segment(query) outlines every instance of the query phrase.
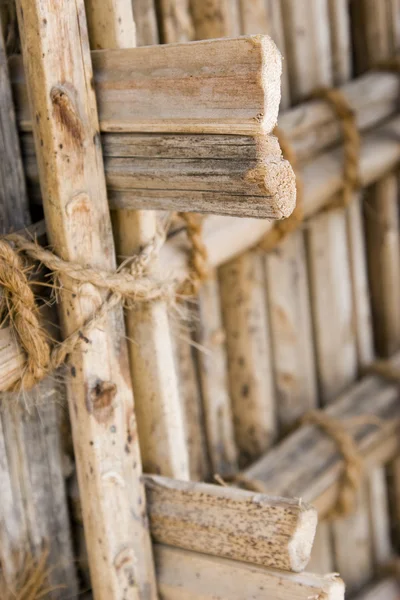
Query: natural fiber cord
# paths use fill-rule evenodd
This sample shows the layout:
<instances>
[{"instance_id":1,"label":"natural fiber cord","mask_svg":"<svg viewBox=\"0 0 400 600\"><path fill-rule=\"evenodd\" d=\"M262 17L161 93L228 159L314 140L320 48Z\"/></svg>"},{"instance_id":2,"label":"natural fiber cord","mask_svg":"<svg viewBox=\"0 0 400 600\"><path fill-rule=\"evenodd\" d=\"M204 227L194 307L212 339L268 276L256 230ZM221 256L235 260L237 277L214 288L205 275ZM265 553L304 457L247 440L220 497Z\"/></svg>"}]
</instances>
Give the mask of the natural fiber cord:
<instances>
[{"instance_id":1,"label":"natural fiber cord","mask_svg":"<svg viewBox=\"0 0 400 600\"><path fill-rule=\"evenodd\" d=\"M362 482L363 474L363 460L361 455L354 440L345 428L345 424L323 411L319 410L310 410L301 419L301 424L308 424L317 426L335 442L344 460L344 470L341 477L338 496L335 506L328 514L326 518L332 520L345 517L351 514L355 511L357 500L357 493Z\"/></svg>"},{"instance_id":2,"label":"natural fiber cord","mask_svg":"<svg viewBox=\"0 0 400 600\"><path fill-rule=\"evenodd\" d=\"M202 236L202 221L200 217L192 213L186 213L182 212L177 215L185 222L187 235L191 245L190 270L190 274L189 278L180 291L183 296L196 296L202 283L208 278L209 269L208 266L208 254Z\"/></svg>"},{"instance_id":3,"label":"natural fiber cord","mask_svg":"<svg viewBox=\"0 0 400 600\"><path fill-rule=\"evenodd\" d=\"M27 356L26 366L17 382L13 383L8 391L29 390L66 361L67 357L90 333L104 318L109 311L120 303L130 307L138 303L170 299L174 297L175 287L171 281L159 281L146 276L147 269L157 255L164 240L164 235L160 232L139 254L124 262L116 272L110 272L64 261L51 252L17 234L10 235L0 241L0 285L3 289L3 306L19 341ZM98 310L76 331L63 341L50 349L49 337L40 324L33 294L19 252L22 252L30 258L44 264L55 277L69 278L75 284L90 283L100 290L106 293L105 299ZM61 288L66 293L65 286Z\"/></svg>"}]
</instances>

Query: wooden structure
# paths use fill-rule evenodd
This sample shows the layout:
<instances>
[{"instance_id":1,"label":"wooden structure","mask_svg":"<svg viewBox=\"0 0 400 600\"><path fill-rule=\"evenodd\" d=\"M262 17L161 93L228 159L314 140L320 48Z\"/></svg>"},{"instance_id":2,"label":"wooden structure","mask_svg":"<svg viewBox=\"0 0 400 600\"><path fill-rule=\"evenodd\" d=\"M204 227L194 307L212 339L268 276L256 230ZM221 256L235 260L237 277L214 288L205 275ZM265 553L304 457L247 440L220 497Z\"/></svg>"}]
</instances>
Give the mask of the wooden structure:
<instances>
[{"instance_id":1,"label":"wooden structure","mask_svg":"<svg viewBox=\"0 0 400 600\"><path fill-rule=\"evenodd\" d=\"M0 582L7 599L75 598L87 588L96 600L242 599L307 600L348 598L394 600L400 593L392 565L400 538L400 395L400 244L398 166L400 159L399 74L400 0L75 0L17 0L1 6L0 65L0 207L2 234L19 231L29 240L35 238L63 260L56 281L61 330L48 328L53 339L78 338L61 370L51 371L33 390L15 392L27 368L27 353L5 312L0 337L1 426L0 431ZM45 286L39 286L41 322L58 320ZM135 278L145 291L158 285L167 292L140 300L130 289ZM43 285L46 274L42 267L30 278ZM112 283L121 275L127 277L123 291ZM0 267L11 269L7 253Z\"/></svg>"}]
</instances>

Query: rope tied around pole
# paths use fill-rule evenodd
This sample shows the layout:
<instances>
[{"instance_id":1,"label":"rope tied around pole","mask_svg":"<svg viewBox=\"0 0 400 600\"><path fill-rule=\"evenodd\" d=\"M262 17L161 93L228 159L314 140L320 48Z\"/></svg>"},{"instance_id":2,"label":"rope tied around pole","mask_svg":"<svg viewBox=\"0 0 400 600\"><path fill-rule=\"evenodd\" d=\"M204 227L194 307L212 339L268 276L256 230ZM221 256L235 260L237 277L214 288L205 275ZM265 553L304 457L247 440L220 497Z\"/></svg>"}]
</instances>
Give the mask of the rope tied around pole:
<instances>
[{"instance_id":1,"label":"rope tied around pole","mask_svg":"<svg viewBox=\"0 0 400 600\"><path fill-rule=\"evenodd\" d=\"M139 303L152 302L159 300L172 300L175 296L175 282L168 280L157 280L147 276L148 267L156 257L165 239L164 233L158 232L154 239L138 254L125 261L116 271L111 272L98 268L86 267L78 263L65 261L49 251L17 234L11 234L0 240L0 284L3 294L2 303L19 342L27 357L26 365L18 381L12 384L7 391L13 392L31 389L52 372L64 364L68 357L77 347L99 324L110 310L122 303L129 309ZM33 260L42 263L50 270L53 277L68 278L78 285L90 283L105 294L105 299L99 307L82 326L61 342L51 347L49 336L40 323L39 313L23 261L21 257L21 253ZM63 294L67 290L63 287Z\"/></svg>"},{"instance_id":2,"label":"rope tied around pole","mask_svg":"<svg viewBox=\"0 0 400 600\"><path fill-rule=\"evenodd\" d=\"M196 296L203 282L206 281L209 275L208 258L208 253L202 235L203 225L200 216L190 213L181 212L177 215L185 222L187 236L191 246L190 267L190 276L179 292L184 296Z\"/></svg>"},{"instance_id":3,"label":"rope tied around pole","mask_svg":"<svg viewBox=\"0 0 400 600\"><path fill-rule=\"evenodd\" d=\"M341 195L328 204L327 210L338 208L347 208L353 197L354 192L361 187L360 168L360 158L361 140L357 125L356 114L342 91L336 88L326 88L322 87L314 91L313 97L325 100L330 106L340 121L343 139L343 150L344 154L343 171L343 187Z\"/></svg>"}]
</instances>

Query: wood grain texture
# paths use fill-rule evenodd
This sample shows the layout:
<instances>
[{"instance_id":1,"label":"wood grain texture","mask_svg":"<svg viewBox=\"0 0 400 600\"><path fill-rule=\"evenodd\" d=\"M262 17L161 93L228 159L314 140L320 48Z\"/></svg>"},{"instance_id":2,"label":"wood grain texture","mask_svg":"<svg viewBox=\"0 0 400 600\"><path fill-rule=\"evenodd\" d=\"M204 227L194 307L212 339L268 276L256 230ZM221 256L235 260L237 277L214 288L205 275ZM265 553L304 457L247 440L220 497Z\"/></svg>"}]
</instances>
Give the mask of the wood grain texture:
<instances>
[{"instance_id":1,"label":"wood grain texture","mask_svg":"<svg viewBox=\"0 0 400 600\"><path fill-rule=\"evenodd\" d=\"M1 397L0 454L0 494L2 499L0 513L0 560L3 578L11 589L16 585L17 574L28 554L35 560L41 556L44 544L48 546L49 554L48 563L51 568L49 582L51 586L64 585L65 594L75 595L78 590L64 480L60 427L64 390L49 378L34 391L19 397L5 396ZM0 28L0 228L2 234L29 226L31 222L8 71L3 36ZM7 370L18 378L25 362L20 354L15 362L12 358L17 342L9 327L2 327L0 331L2 350L2 358L7 364ZM61 593L57 590L52 592L49 597L58 599Z\"/></svg>"},{"instance_id":2,"label":"wood grain texture","mask_svg":"<svg viewBox=\"0 0 400 600\"><path fill-rule=\"evenodd\" d=\"M317 522L317 515L315 509L298 501L272 497L233 488L193 482L183 482L155 476L146 476L145 481L152 537L157 542L180 548L284 570L298 572L303 571L309 559Z\"/></svg>"},{"instance_id":3,"label":"wood grain texture","mask_svg":"<svg viewBox=\"0 0 400 600\"><path fill-rule=\"evenodd\" d=\"M234 435L233 417L229 384L226 345L226 335L222 319L222 311L220 293L216 271L211 271L207 280L200 289L199 295L198 320L196 334L196 340L201 348L197 355L201 390L203 399L205 423L209 454L213 471L221 476L230 475L237 471L237 448Z\"/></svg>"},{"instance_id":4,"label":"wood grain texture","mask_svg":"<svg viewBox=\"0 0 400 600\"><path fill-rule=\"evenodd\" d=\"M259 600L270 598L276 600L310 600L310 598L320 598L326 600L344 600L344 584L337 575L319 576L306 573L296 574L264 568L226 559L217 558L156 544L155 549L160 596L161 600L212 600L216 598L223 600L242 600L248 598Z\"/></svg>"},{"instance_id":5,"label":"wood grain texture","mask_svg":"<svg viewBox=\"0 0 400 600\"><path fill-rule=\"evenodd\" d=\"M276 434L276 411L273 378L271 363L269 329L268 325L263 264L261 256L247 252L237 259L222 266L219 275L223 321L226 334L230 387L236 440L242 465L247 464L261 455L272 443Z\"/></svg>"},{"instance_id":6,"label":"wood grain texture","mask_svg":"<svg viewBox=\"0 0 400 600\"><path fill-rule=\"evenodd\" d=\"M53 248L64 259L114 270L116 265L99 141L96 101L91 84L92 72L83 1L59 1L56 11L52 0L29 1L19 0L17 5L24 61L34 122L34 131L48 235ZM116 309L109 312L105 321L69 358L68 396L92 581L96 599L155 598L155 582L151 557L150 539L145 516L145 502L143 486L139 480L141 467L128 365L122 309ZM103 299L97 290L89 284L78 289L70 281L64 281L66 288L72 290L73 294L62 296L61 314L64 336L81 326ZM59 10L65 16L61 22L58 17Z\"/></svg>"},{"instance_id":7,"label":"wood grain texture","mask_svg":"<svg viewBox=\"0 0 400 600\"><path fill-rule=\"evenodd\" d=\"M296 197L294 174L288 161L283 160L278 140L274 136L264 135L253 138L245 136L183 135L158 135L106 134L104 149L106 180L111 204L114 208L135 209L155 209L200 212L262 218L279 219L289 216L294 208ZM35 187L39 178L29 135L24 137L25 166L29 183Z\"/></svg>"},{"instance_id":8,"label":"wood grain texture","mask_svg":"<svg viewBox=\"0 0 400 600\"><path fill-rule=\"evenodd\" d=\"M234 37L240 35L241 31L240 24L240 9L239 0L207 0L206 2L202 0L189 0L192 15L195 34L196 39L207 39L229 37Z\"/></svg>"},{"instance_id":9,"label":"wood grain texture","mask_svg":"<svg viewBox=\"0 0 400 600\"><path fill-rule=\"evenodd\" d=\"M320 517L327 513L334 504L339 483L342 459L335 442L315 427L307 425L291 434L244 472L247 477L263 481L270 493L282 495L289 493L315 505L319 512ZM346 422L355 419L351 431L364 458L367 472L373 466L379 466L395 455L397 451L398 443L396 436L400 406L397 387L393 384L389 384L376 377L367 377L355 385L326 409L327 413ZM371 416L381 418L381 426L366 423ZM393 364L399 364L398 354ZM364 416L366 424L361 424Z\"/></svg>"},{"instance_id":10,"label":"wood grain texture","mask_svg":"<svg viewBox=\"0 0 400 600\"><path fill-rule=\"evenodd\" d=\"M396 174L392 174L377 182L368 193L364 207L366 229L369 279L376 348L379 355L386 356L392 355L400 346L400 228L398 209L399 195L398 179Z\"/></svg>"},{"instance_id":11,"label":"wood grain texture","mask_svg":"<svg viewBox=\"0 0 400 600\"><path fill-rule=\"evenodd\" d=\"M271 131L276 124L280 98L281 57L270 37L259 35L226 40L209 40L184 44L175 44L97 51L92 52L95 89L100 120L101 131L162 132L252 134ZM30 129L31 121L21 61L14 57L11 63L20 127Z\"/></svg>"}]
</instances>

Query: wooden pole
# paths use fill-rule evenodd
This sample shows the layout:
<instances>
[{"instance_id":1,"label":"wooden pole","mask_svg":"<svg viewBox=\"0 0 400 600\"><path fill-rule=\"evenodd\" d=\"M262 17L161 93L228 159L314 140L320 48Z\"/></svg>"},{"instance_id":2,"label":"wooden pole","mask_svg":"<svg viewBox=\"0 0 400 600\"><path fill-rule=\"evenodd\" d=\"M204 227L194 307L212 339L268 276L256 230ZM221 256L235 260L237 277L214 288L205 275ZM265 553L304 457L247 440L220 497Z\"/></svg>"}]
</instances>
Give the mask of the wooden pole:
<instances>
[{"instance_id":1,"label":"wooden pole","mask_svg":"<svg viewBox=\"0 0 400 600\"><path fill-rule=\"evenodd\" d=\"M10 589L15 589L20 571L24 568L26 559L40 560L44 545L49 548L48 565L51 569L48 582L50 586L64 585L64 594L76 595L78 590L66 498L60 430L62 408L58 405L64 401L63 387L48 379L40 385L38 389L15 399L3 395L1 401L0 442L0 494L2 499L0 513L0 561L3 580ZM29 207L7 65L7 61L0 18L0 230L3 235L30 225ZM19 377L23 364L17 361L15 366ZM1 328L0 333L2 337L7 336L9 329ZM17 342L12 336L7 343L13 345ZM58 593L52 591L51 598L56 597Z\"/></svg>"},{"instance_id":2,"label":"wooden pole","mask_svg":"<svg viewBox=\"0 0 400 600\"><path fill-rule=\"evenodd\" d=\"M145 471L185 479L189 477L189 467L183 420L173 359L173 350L170 337L167 308L165 302L157 302L129 311L126 316L130 365L135 396L141 454ZM115 236L118 254L122 258L133 255L153 240L157 232L157 220L154 212L135 212L123 210L113 214ZM117 20L117 11L125 10L127 14L124 24L124 33L118 37L108 36L108 18L97 8L101 3L92 4L93 18L101 20L100 35L91 38L91 42L94 47L100 43L106 48L125 48L134 46L133 34L135 29L130 0L110 3L116 7L113 11L111 20Z\"/></svg>"},{"instance_id":3,"label":"wooden pole","mask_svg":"<svg viewBox=\"0 0 400 600\"><path fill-rule=\"evenodd\" d=\"M34 132L48 235L53 248L63 259L113 270L116 266L100 146L98 142L98 124L95 95L91 84L92 74L84 5L80 0L73 3L61 0L56 8L51 0L18 0L17 8L31 109L34 116ZM70 357L67 385L71 420L92 582L95 599L155 598L156 594L149 533L144 515L145 503L143 486L140 481L141 465L127 359L122 310L118 308L109 312L106 319ZM65 335L75 332L105 298L89 284L78 287L63 277L65 290L61 300L61 316Z\"/></svg>"}]
</instances>

